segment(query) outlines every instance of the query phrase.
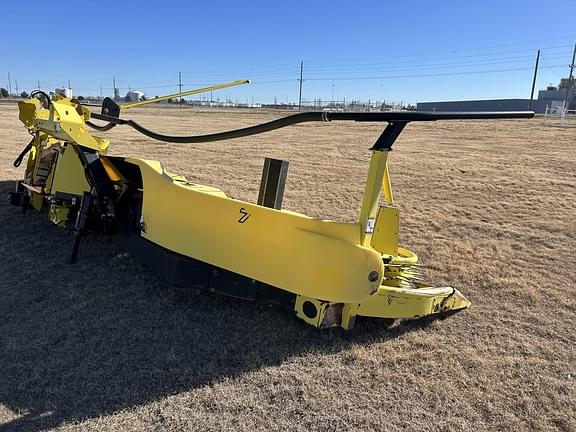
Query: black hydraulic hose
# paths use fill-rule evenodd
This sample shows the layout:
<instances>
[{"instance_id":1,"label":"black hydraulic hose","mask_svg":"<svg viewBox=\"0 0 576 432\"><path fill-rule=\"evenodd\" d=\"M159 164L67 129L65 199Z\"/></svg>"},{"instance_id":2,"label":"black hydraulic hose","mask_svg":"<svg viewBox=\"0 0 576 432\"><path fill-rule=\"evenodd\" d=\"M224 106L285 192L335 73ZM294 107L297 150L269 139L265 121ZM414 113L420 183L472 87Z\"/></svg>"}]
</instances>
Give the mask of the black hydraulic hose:
<instances>
[{"instance_id":1,"label":"black hydraulic hose","mask_svg":"<svg viewBox=\"0 0 576 432\"><path fill-rule=\"evenodd\" d=\"M44 97L46 103L45 107L48 108L50 107L51 103L50 96L45 92L41 90L35 90L30 93L30 98L36 97L36 95L40 95Z\"/></svg>"},{"instance_id":2,"label":"black hydraulic hose","mask_svg":"<svg viewBox=\"0 0 576 432\"><path fill-rule=\"evenodd\" d=\"M128 125L144 135L163 142L182 143L200 143L232 139L263 133L299 123L317 121L348 121L371 122L386 122L390 123L399 122L449 120L480 119L506 119L531 118L535 115L532 111L509 112L446 112L442 113L430 112L377 112L373 113L353 112L311 112L299 113L261 124L244 128L211 134L191 136L170 136L157 133L146 128L132 120L127 120L96 113L90 114L93 118L121 125Z\"/></svg>"},{"instance_id":3,"label":"black hydraulic hose","mask_svg":"<svg viewBox=\"0 0 576 432\"><path fill-rule=\"evenodd\" d=\"M115 127L116 125L117 124L111 123L106 124L108 125L100 126L95 124L89 121L86 121L86 124L92 128L93 128L100 131L107 131Z\"/></svg>"},{"instance_id":4,"label":"black hydraulic hose","mask_svg":"<svg viewBox=\"0 0 576 432\"><path fill-rule=\"evenodd\" d=\"M101 126L94 123L89 120L85 122L88 126L99 131L105 132L115 127L117 125L114 123L109 122L108 124ZM79 101L78 100L74 100L74 102L78 104L78 107L87 106L96 106L100 107L100 105L90 104L83 104ZM94 113L90 113L92 117L96 118Z\"/></svg>"},{"instance_id":5,"label":"black hydraulic hose","mask_svg":"<svg viewBox=\"0 0 576 432\"><path fill-rule=\"evenodd\" d=\"M262 133L285 127L291 125L304 122L317 121L321 121L321 113L309 112L311 113L302 113L285 117L265 123L257 125L239 129L211 134L192 136L170 136L157 133L146 128L132 120L127 120L117 119L123 122L119 124L125 124L133 128L139 132L149 137L160 141L178 143L201 143L217 141L243 137Z\"/></svg>"},{"instance_id":6,"label":"black hydraulic hose","mask_svg":"<svg viewBox=\"0 0 576 432\"><path fill-rule=\"evenodd\" d=\"M20 166L22 161L25 156L31 149L36 138L36 136L35 135L32 139L22 151L14 161L13 164L14 167L17 168Z\"/></svg>"}]
</instances>

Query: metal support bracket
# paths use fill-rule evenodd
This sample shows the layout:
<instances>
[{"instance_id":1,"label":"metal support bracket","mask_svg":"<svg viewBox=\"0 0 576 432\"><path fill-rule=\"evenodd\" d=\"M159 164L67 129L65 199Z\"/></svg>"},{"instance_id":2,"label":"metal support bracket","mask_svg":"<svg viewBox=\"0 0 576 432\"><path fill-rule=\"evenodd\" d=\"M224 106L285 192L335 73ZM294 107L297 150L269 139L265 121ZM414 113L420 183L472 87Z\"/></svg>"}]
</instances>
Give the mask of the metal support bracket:
<instances>
[{"instance_id":1,"label":"metal support bracket","mask_svg":"<svg viewBox=\"0 0 576 432\"><path fill-rule=\"evenodd\" d=\"M265 158L265 159L257 204L259 205L280 210L282 208L282 204L289 163L288 161L269 158Z\"/></svg>"},{"instance_id":2,"label":"metal support bracket","mask_svg":"<svg viewBox=\"0 0 576 432\"><path fill-rule=\"evenodd\" d=\"M404 128L408 123L408 121L396 121L388 123L388 125L374 144L370 150L374 151L391 150L392 146Z\"/></svg>"},{"instance_id":3,"label":"metal support bracket","mask_svg":"<svg viewBox=\"0 0 576 432\"><path fill-rule=\"evenodd\" d=\"M90 192L84 192L82 198L79 210L77 216L75 225L74 236L74 240L69 260L68 259L69 264L73 264L76 262L81 238L88 216L92 202L92 196Z\"/></svg>"}]
</instances>

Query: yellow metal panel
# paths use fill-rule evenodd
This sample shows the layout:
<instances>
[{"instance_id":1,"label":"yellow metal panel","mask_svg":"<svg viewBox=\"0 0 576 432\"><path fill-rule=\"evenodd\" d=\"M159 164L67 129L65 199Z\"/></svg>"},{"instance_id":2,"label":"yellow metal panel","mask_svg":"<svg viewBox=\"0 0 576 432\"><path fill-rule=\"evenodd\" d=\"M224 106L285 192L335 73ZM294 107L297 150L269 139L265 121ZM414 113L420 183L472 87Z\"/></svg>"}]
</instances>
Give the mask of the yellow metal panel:
<instances>
[{"instance_id":1,"label":"yellow metal panel","mask_svg":"<svg viewBox=\"0 0 576 432\"><path fill-rule=\"evenodd\" d=\"M398 243L399 221L399 213L398 209L391 207L385 207L381 206L379 210L371 240L371 246L375 249L383 254L395 257L398 255Z\"/></svg>"},{"instance_id":2,"label":"yellow metal panel","mask_svg":"<svg viewBox=\"0 0 576 432\"><path fill-rule=\"evenodd\" d=\"M358 315L371 317L392 318L396 319L421 317L432 314L468 308L471 304L459 291L451 287L427 288L398 288L385 286L381 286L376 294L367 301L361 304L358 311Z\"/></svg>"},{"instance_id":3,"label":"yellow metal panel","mask_svg":"<svg viewBox=\"0 0 576 432\"><path fill-rule=\"evenodd\" d=\"M315 219L296 213L272 209L210 193L204 192L201 187L176 181L166 174L159 163L134 159L126 159L140 167L142 173L144 193L142 216L147 232L141 233L143 237L170 250L266 283L303 296L321 300L348 303L359 303L365 300L378 289L383 272L382 256L372 249L360 246L359 224L346 224Z\"/></svg>"},{"instance_id":4,"label":"yellow metal panel","mask_svg":"<svg viewBox=\"0 0 576 432\"><path fill-rule=\"evenodd\" d=\"M36 118L36 113L41 107L41 103L38 99L35 98L31 99L26 99L18 103L19 109L19 118L22 123L29 129L34 127L34 122Z\"/></svg>"},{"instance_id":5,"label":"yellow metal panel","mask_svg":"<svg viewBox=\"0 0 576 432\"><path fill-rule=\"evenodd\" d=\"M56 172L53 180L51 193L61 192L81 196L84 191L89 191L90 187L86 179L83 166L82 165L72 146L69 145L64 148L64 153L58 157Z\"/></svg>"},{"instance_id":6,"label":"yellow metal panel","mask_svg":"<svg viewBox=\"0 0 576 432\"><path fill-rule=\"evenodd\" d=\"M358 304L345 304L342 311L341 327L347 330L351 330L354 327L359 306Z\"/></svg>"},{"instance_id":7,"label":"yellow metal panel","mask_svg":"<svg viewBox=\"0 0 576 432\"><path fill-rule=\"evenodd\" d=\"M35 118L34 125L36 128L47 133L53 137L63 141L70 141L105 154L109 144L109 140L93 136L87 132L85 124L85 113L82 109L80 113L77 110L77 105L65 98L57 101L52 101L49 110L42 108L38 108L34 113ZM29 111L29 106L25 104L20 105L21 115L28 121Z\"/></svg>"}]
</instances>

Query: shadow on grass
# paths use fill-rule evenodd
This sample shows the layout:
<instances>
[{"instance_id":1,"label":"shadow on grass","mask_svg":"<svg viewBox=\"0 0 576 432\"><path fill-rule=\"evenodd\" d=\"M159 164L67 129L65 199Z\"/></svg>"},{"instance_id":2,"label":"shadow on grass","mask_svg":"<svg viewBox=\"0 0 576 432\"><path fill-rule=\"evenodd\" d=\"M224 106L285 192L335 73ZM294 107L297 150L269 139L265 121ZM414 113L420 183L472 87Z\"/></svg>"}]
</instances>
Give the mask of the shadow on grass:
<instances>
[{"instance_id":1,"label":"shadow on grass","mask_svg":"<svg viewBox=\"0 0 576 432\"><path fill-rule=\"evenodd\" d=\"M149 271L137 264L110 238L87 236L83 241L78 263L72 266L65 263L72 244L71 234L57 228L36 212L21 213L20 209L9 206L4 198L0 202L0 272L0 404L19 415L17 419L0 425L0 431L40 431L68 422L104 415L211 383L222 377L232 377L260 367L279 364L288 358L310 352L333 352L347 349L353 343L370 343L394 338L408 331L426 326L430 321L411 322L389 329L379 320L361 320L354 331L347 333L340 330L319 331L306 325L291 314L277 308L261 306L166 285ZM3 197L13 186L13 182L0 182L0 193Z\"/></svg>"}]
</instances>

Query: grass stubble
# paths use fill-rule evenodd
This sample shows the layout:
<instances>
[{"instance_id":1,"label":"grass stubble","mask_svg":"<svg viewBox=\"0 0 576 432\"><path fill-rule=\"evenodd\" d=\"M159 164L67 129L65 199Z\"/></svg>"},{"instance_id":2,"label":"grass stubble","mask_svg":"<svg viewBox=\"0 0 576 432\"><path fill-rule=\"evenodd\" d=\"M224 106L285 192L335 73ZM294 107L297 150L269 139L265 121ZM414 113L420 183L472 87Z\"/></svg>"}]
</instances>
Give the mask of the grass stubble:
<instances>
[{"instance_id":1,"label":"grass stubble","mask_svg":"<svg viewBox=\"0 0 576 432\"><path fill-rule=\"evenodd\" d=\"M108 237L89 236L83 241L77 265L65 265L72 235L53 226L34 212L23 213L0 200L0 431L263 430L329 431L334 430L475 430L576 430L576 170L576 130L545 127L541 119L528 120L462 121L410 124L397 142L389 160L396 201L401 213L401 243L418 253L429 282L457 287L474 302L472 309L446 319L397 323L390 327L377 320L361 319L352 332L314 330L280 309L255 305L170 286L139 265ZM353 222L358 212L371 146L383 125L352 123L298 125L261 135L224 142L181 146L153 141L120 126L105 134L114 140L109 153L161 160L168 169L199 183L218 186L233 198L255 202L264 155L291 161L283 207L317 217ZM137 109L124 114L151 128L171 134L198 134L250 125L280 116L278 112L161 107ZM23 172L11 163L29 139L13 104L0 104L0 193L7 193Z\"/></svg>"}]
</instances>

